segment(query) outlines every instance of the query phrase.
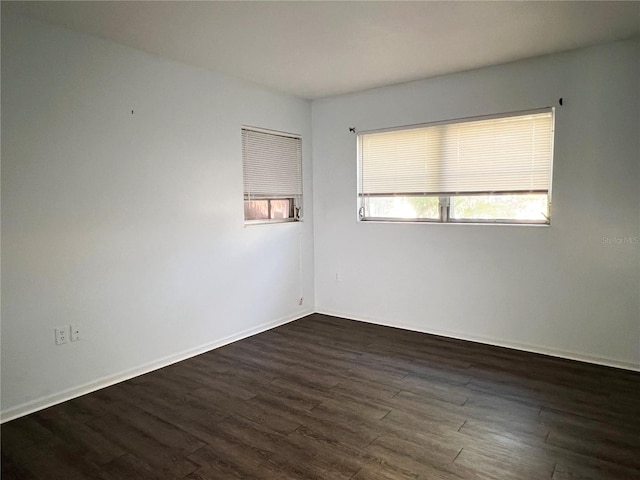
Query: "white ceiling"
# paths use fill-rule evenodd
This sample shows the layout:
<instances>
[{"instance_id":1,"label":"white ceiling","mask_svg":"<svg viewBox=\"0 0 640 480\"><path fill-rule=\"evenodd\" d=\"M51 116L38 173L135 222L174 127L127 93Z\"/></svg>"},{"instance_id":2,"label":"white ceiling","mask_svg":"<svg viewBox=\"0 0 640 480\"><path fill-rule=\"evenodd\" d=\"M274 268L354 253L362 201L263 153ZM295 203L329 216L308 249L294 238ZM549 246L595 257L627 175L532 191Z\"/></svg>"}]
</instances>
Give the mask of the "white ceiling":
<instances>
[{"instance_id":1,"label":"white ceiling","mask_svg":"<svg viewBox=\"0 0 640 480\"><path fill-rule=\"evenodd\" d=\"M208 1L200 2L111 1L85 2L3 2L2 11L28 15L188 64L242 78L290 94L307 98L316 98L404 82L537 56L640 35L640 2L496 2L430 1L408 2L303 1L281 2Z\"/></svg>"}]
</instances>

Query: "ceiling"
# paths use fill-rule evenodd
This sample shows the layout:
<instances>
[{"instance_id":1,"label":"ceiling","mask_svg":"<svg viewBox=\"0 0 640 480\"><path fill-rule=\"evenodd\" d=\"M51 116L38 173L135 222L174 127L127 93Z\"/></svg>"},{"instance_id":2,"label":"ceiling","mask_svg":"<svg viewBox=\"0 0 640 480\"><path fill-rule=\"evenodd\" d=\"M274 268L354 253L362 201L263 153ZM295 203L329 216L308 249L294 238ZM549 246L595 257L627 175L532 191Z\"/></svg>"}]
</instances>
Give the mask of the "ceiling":
<instances>
[{"instance_id":1,"label":"ceiling","mask_svg":"<svg viewBox=\"0 0 640 480\"><path fill-rule=\"evenodd\" d=\"M502 2L429 1L409 2L304 1L272 2L218 1L188 2L184 1L10 2L2 1L2 12L23 14L188 64L248 80L285 93L312 99L473 69L640 35L640 2L532 2L524 1Z\"/></svg>"}]
</instances>

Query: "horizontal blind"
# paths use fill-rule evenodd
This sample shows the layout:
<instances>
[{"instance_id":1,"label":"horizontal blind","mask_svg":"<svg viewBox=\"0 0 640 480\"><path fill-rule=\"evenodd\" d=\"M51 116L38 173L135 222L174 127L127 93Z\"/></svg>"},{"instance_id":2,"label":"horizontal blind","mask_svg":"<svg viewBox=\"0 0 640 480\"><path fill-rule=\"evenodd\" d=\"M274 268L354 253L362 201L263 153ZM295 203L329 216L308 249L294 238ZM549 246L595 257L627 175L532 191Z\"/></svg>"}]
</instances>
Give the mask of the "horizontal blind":
<instances>
[{"instance_id":1,"label":"horizontal blind","mask_svg":"<svg viewBox=\"0 0 640 480\"><path fill-rule=\"evenodd\" d=\"M286 198L302 196L302 174L301 170L302 156L301 138L282 134L260 131L247 128L242 128L242 139L244 192L247 198Z\"/></svg>"},{"instance_id":2,"label":"horizontal blind","mask_svg":"<svg viewBox=\"0 0 640 480\"><path fill-rule=\"evenodd\" d=\"M364 133L359 136L360 194L370 195L399 194L429 194L436 195L468 193L529 192L548 192L551 178L553 113L550 109L542 112L518 114L504 117L425 125L404 130Z\"/></svg>"}]
</instances>

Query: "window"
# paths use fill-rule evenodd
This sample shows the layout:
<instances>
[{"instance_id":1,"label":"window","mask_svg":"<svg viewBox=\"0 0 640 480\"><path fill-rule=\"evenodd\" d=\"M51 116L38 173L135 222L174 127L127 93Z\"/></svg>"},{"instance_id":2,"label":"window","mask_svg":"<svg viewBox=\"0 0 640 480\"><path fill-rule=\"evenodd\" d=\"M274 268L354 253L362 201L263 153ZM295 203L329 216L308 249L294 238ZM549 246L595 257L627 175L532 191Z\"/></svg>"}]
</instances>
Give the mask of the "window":
<instances>
[{"instance_id":1,"label":"window","mask_svg":"<svg viewBox=\"0 0 640 480\"><path fill-rule=\"evenodd\" d=\"M365 132L358 134L358 213L360 220L446 222L549 224L553 141L554 109L548 109L442 122L382 131Z\"/></svg>"},{"instance_id":2,"label":"window","mask_svg":"<svg viewBox=\"0 0 640 480\"><path fill-rule=\"evenodd\" d=\"M242 127L242 144L244 191L244 211L245 223L274 223L300 220L302 201L302 152L301 137L289 134L247 127Z\"/></svg>"}]
</instances>

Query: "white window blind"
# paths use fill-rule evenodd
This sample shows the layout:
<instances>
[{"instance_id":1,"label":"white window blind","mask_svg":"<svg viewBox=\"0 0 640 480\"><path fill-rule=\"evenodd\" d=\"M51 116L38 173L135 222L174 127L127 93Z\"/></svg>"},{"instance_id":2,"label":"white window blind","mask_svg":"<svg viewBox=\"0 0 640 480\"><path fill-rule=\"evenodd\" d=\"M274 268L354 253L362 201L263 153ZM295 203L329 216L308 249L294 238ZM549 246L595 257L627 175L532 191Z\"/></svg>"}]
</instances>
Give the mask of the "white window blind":
<instances>
[{"instance_id":1,"label":"white window blind","mask_svg":"<svg viewBox=\"0 0 640 480\"><path fill-rule=\"evenodd\" d=\"M242 131L242 143L244 190L245 199L274 198L290 198L299 199L302 195L302 142L300 137L277 132L269 132L244 127Z\"/></svg>"},{"instance_id":2,"label":"white window blind","mask_svg":"<svg viewBox=\"0 0 640 480\"><path fill-rule=\"evenodd\" d=\"M359 134L359 195L449 195L507 193L547 193L550 188L553 141L553 109L540 111L512 114L508 116L463 120L445 123L430 124L398 130L364 133Z\"/></svg>"}]
</instances>

